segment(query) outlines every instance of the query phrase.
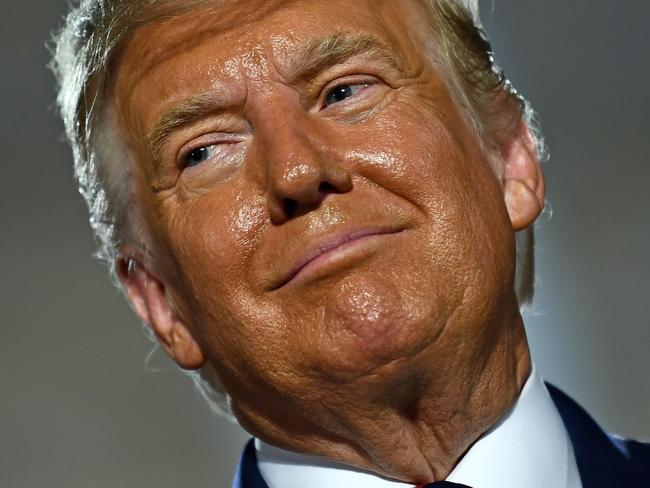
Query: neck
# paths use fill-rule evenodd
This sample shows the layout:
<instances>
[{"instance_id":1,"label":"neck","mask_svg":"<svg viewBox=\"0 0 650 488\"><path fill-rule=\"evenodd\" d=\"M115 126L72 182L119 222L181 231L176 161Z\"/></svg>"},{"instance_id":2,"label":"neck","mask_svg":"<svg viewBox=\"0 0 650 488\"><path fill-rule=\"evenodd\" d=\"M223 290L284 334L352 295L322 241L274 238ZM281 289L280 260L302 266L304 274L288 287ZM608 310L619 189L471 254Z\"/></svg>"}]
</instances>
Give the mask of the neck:
<instances>
[{"instance_id":1,"label":"neck","mask_svg":"<svg viewBox=\"0 0 650 488\"><path fill-rule=\"evenodd\" d=\"M414 483L426 483L445 479L472 444L504 415L516 400L531 371L531 359L521 316L516 308L507 320L500 320L491 328L489 341L447 338L443 348L432 350L427 357L417 358L415 367L408 369L398 364L392 381L382 381L385 387L379 391L356 383L352 389L342 384L339 393L340 403L349 408L330 407L328 420L322 415L312 423L310 419L316 410L299 415L292 412L293 423L309 430L309 435L297 435L295 430L288 436L281 435L282 429L274 429L268 424L264 430L251 429L244 412L240 419L253 434L271 443L290 450L317 455L397 480ZM460 346L449 348L449 339Z\"/></svg>"}]
</instances>

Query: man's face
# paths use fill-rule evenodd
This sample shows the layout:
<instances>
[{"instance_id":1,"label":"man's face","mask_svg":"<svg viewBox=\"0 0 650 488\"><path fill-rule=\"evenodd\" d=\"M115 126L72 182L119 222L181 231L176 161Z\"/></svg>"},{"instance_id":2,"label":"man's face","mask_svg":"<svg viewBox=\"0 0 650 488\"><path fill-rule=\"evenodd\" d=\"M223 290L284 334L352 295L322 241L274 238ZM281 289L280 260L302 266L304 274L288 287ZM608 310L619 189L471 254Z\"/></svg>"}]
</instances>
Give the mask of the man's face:
<instances>
[{"instance_id":1,"label":"man's face","mask_svg":"<svg viewBox=\"0 0 650 488\"><path fill-rule=\"evenodd\" d=\"M426 36L425 13L417 1L329 0L230 0L213 7L140 28L121 56L113 98L121 124L136 157L139 192L153 239L152 253L160 258L157 270L181 316L220 375L245 426L269 436L284 422L279 406L292 405L295 426L302 411L328 417L316 407L326 401L330 410L346 408L360 392L381 399L415 395L419 382L438 381L436 364L458 363L483 354L502 312L499 305L512 289L514 243L498 177L444 83L443 65Z\"/></svg>"}]
</instances>

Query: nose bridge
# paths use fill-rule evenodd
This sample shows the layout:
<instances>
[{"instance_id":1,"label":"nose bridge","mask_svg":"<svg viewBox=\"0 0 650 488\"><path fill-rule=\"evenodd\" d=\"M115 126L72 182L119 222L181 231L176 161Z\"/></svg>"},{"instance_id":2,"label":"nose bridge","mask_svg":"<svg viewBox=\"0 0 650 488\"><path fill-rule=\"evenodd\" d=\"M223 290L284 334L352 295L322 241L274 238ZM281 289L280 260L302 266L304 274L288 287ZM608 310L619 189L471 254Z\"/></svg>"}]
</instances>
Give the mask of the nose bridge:
<instances>
[{"instance_id":1,"label":"nose bridge","mask_svg":"<svg viewBox=\"0 0 650 488\"><path fill-rule=\"evenodd\" d=\"M261 123L268 126L263 128L265 147L270 175L277 177L284 175L293 180L300 175L306 176L316 172L323 163L323 147L322 134L318 134L318 126L304 110L287 103L279 104L269 108L271 112L264 118Z\"/></svg>"},{"instance_id":2,"label":"nose bridge","mask_svg":"<svg viewBox=\"0 0 650 488\"><path fill-rule=\"evenodd\" d=\"M318 207L323 199L330 193L341 193L351 190L351 177L333 155L335 151L329 150L324 127L317 118L313 117L301 107L299 103L285 100L283 102L267 103L261 112L255 130L255 136L260 144L260 155L266 170L266 189L269 213L272 221L279 223Z\"/></svg>"}]
</instances>

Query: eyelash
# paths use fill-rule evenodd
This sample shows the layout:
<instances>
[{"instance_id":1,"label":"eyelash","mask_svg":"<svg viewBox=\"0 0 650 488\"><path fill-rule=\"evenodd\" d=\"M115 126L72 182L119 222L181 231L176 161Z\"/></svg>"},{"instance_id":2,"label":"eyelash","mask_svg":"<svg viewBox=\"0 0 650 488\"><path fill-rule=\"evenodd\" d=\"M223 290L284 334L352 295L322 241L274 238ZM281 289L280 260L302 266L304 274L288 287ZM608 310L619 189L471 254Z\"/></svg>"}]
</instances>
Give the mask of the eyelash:
<instances>
[{"instance_id":1,"label":"eyelash","mask_svg":"<svg viewBox=\"0 0 650 488\"><path fill-rule=\"evenodd\" d=\"M320 109L327 109L329 106L338 104L343 103L350 98L356 97L354 96L363 91L375 83L369 80L351 80L347 82L337 82L337 84L330 87L324 90L324 96L322 101L320 104ZM353 88L356 87L360 87L357 91L351 94L347 97L339 101L336 101L332 103L327 103L328 99L335 91L347 87Z\"/></svg>"},{"instance_id":2,"label":"eyelash","mask_svg":"<svg viewBox=\"0 0 650 488\"><path fill-rule=\"evenodd\" d=\"M213 157L214 157L214 152L218 150L223 146L228 146L240 142L239 140L229 139L222 139L217 141L203 144L200 143L189 147L187 149L180 152L178 158L178 165L181 170L184 170L195 166L199 166ZM212 151L212 154L208 154L204 159L194 164L188 164L187 160L191 154L197 151L200 151L205 150Z\"/></svg>"}]
</instances>

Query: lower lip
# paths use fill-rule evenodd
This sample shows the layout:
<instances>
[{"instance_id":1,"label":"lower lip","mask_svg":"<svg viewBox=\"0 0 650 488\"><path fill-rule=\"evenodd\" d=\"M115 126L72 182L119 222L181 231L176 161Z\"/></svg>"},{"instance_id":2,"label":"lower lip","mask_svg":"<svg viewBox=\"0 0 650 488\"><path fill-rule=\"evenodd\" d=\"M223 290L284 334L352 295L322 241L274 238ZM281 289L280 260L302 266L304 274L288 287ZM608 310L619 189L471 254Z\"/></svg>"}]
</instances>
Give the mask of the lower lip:
<instances>
[{"instance_id":1,"label":"lower lip","mask_svg":"<svg viewBox=\"0 0 650 488\"><path fill-rule=\"evenodd\" d=\"M288 280L286 284L295 283L320 276L334 267L346 263L352 259L364 257L369 253L374 251L380 247L383 243L384 238L394 237L402 231L396 232L371 234L366 235L350 240L324 252L304 265Z\"/></svg>"}]
</instances>

